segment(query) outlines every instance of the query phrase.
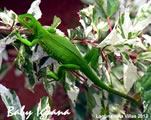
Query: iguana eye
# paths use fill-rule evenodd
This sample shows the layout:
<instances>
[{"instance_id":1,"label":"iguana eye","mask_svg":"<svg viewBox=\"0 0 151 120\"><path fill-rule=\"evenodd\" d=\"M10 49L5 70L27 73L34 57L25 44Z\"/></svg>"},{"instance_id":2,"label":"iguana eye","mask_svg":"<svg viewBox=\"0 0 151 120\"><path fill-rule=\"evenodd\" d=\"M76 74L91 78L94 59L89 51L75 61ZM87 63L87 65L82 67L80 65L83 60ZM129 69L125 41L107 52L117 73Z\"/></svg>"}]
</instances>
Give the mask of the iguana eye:
<instances>
[{"instance_id":1,"label":"iguana eye","mask_svg":"<svg viewBox=\"0 0 151 120\"><path fill-rule=\"evenodd\" d=\"M24 18L24 21L28 22L29 20L30 22L30 18Z\"/></svg>"}]
</instances>

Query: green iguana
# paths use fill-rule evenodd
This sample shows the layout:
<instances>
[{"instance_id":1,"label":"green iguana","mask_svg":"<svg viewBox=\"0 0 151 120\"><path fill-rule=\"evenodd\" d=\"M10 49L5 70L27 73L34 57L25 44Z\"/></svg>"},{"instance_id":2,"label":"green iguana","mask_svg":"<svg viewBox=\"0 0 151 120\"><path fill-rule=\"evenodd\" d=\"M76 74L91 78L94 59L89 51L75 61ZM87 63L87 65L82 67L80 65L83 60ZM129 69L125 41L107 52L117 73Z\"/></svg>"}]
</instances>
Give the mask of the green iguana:
<instances>
[{"instance_id":1,"label":"green iguana","mask_svg":"<svg viewBox=\"0 0 151 120\"><path fill-rule=\"evenodd\" d=\"M67 70L78 70L85 74L95 85L111 93L113 93L117 95L127 99L137 104L138 105L139 103L133 98L127 95L115 90L114 89L110 87L98 78L89 66L88 64L91 63L92 66L96 67L97 65L96 63L95 65L99 52L100 51L96 48L93 48L93 49L89 51L85 57L82 57L80 53L76 48L70 41L68 38L64 37L44 29L41 25L32 15L28 14L18 15L18 21L26 28L34 34L34 40L31 42L26 39L22 38L20 34L17 31L16 34L17 36L20 41L28 46L32 46L36 44L37 43L46 51L49 56L62 63L59 67L57 73L51 72L47 73L48 76L53 78L53 79L57 80L61 79L64 74L64 71Z\"/></svg>"}]
</instances>

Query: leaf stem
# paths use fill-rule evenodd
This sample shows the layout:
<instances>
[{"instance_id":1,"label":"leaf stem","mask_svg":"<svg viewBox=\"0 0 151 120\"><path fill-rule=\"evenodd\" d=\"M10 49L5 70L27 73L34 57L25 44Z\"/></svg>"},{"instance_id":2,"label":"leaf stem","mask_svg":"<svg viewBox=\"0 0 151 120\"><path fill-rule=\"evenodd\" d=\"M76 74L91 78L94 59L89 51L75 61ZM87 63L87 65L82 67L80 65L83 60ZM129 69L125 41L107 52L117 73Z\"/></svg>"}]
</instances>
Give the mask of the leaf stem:
<instances>
[{"instance_id":1,"label":"leaf stem","mask_svg":"<svg viewBox=\"0 0 151 120\"><path fill-rule=\"evenodd\" d=\"M75 73L79 76L86 82L88 79L79 73L80 72L74 71L74 73Z\"/></svg>"},{"instance_id":2,"label":"leaf stem","mask_svg":"<svg viewBox=\"0 0 151 120\"><path fill-rule=\"evenodd\" d=\"M104 51L102 49L101 52L105 62L106 62L106 68L109 72L110 71L109 62L107 57Z\"/></svg>"},{"instance_id":3,"label":"leaf stem","mask_svg":"<svg viewBox=\"0 0 151 120\"><path fill-rule=\"evenodd\" d=\"M110 21L110 17L108 15L107 20L110 32L112 31L112 26Z\"/></svg>"},{"instance_id":4,"label":"leaf stem","mask_svg":"<svg viewBox=\"0 0 151 120\"><path fill-rule=\"evenodd\" d=\"M71 71L71 72L76 78L77 79L83 82L86 82L84 80L80 79L80 77L74 72L76 71Z\"/></svg>"}]
</instances>

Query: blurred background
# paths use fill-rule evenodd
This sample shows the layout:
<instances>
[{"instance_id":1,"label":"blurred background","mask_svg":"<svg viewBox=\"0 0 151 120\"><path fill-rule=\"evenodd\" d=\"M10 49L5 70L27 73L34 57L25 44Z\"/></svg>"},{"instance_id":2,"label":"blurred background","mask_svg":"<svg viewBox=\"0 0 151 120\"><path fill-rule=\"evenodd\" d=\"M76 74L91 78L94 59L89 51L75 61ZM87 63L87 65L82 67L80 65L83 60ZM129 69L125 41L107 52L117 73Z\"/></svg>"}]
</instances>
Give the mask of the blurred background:
<instances>
[{"instance_id":1,"label":"blurred background","mask_svg":"<svg viewBox=\"0 0 151 120\"><path fill-rule=\"evenodd\" d=\"M25 80L24 75L17 70L13 65L13 62L17 55L17 51L11 46L7 46L8 56L5 56L9 58L2 62L8 66L7 68L3 67L3 69L8 69L3 73L1 70L0 75L0 84L1 84L10 89L15 91L19 97L21 104L21 105L25 105L25 111L27 111L31 109L39 102L41 97L46 96L47 96L47 94L43 87L43 85L41 84L36 85L33 92L25 88ZM51 25L53 18L55 15L61 18L62 22L60 26L59 25L59 29L66 33L67 29L76 27L79 23L78 20L79 20L77 12L84 6L82 2L79 0L42 0L40 6L42 13L42 17L39 21L44 25ZM0 9L8 8L6 9L11 10L18 14L22 14L26 13L30 6L33 1L34 0L0 0ZM57 89L54 93L53 98L54 104L53 109L61 110L65 110L69 108L70 108L68 101L67 95L65 94L63 89L62 86L58 85ZM12 120L11 118L7 118L7 112L6 108L0 97L0 120ZM55 117L55 120L72 120L72 113L70 116L62 117L63 116L57 117Z\"/></svg>"}]
</instances>

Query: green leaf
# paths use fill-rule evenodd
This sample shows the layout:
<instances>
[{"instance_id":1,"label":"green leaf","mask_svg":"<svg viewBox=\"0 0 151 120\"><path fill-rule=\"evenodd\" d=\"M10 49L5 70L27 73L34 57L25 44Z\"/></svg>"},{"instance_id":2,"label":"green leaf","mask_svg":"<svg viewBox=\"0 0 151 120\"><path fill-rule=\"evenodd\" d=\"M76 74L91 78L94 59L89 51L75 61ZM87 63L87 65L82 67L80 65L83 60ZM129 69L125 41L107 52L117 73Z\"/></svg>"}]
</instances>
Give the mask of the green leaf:
<instances>
[{"instance_id":1,"label":"green leaf","mask_svg":"<svg viewBox=\"0 0 151 120\"><path fill-rule=\"evenodd\" d=\"M76 39L78 39L82 40L84 37L83 31L84 32L82 28L81 27L77 27L75 31L76 35Z\"/></svg>"},{"instance_id":2,"label":"green leaf","mask_svg":"<svg viewBox=\"0 0 151 120\"><path fill-rule=\"evenodd\" d=\"M113 15L119 7L120 6L120 2L117 0L95 0L96 4L101 8L103 9L105 14L107 15L105 16L109 16L109 17Z\"/></svg>"},{"instance_id":3,"label":"green leaf","mask_svg":"<svg viewBox=\"0 0 151 120\"><path fill-rule=\"evenodd\" d=\"M111 70L114 75L115 75L117 79L122 79L123 75L123 65L117 65L111 68L113 69Z\"/></svg>"},{"instance_id":4,"label":"green leaf","mask_svg":"<svg viewBox=\"0 0 151 120\"><path fill-rule=\"evenodd\" d=\"M0 68L1 70L1 66L4 52L6 48L6 46L14 42L17 38L14 34L14 31L12 31L8 36L3 38L4 39L0 39Z\"/></svg>"},{"instance_id":5,"label":"green leaf","mask_svg":"<svg viewBox=\"0 0 151 120\"><path fill-rule=\"evenodd\" d=\"M94 0L80 0L83 2L87 4L94 4Z\"/></svg>"},{"instance_id":6,"label":"green leaf","mask_svg":"<svg viewBox=\"0 0 151 120\"><path fill-rule=\"evenodd\" d=\"M84 45L80 44L76 44L76 46L79 50L80 52L84 54L85 53L88 51L88 47Z\"/></svg>"},{"instance_id":7,"label":"green leaf","mask_svg":"<svg viewBox=\"0 0 151 120\"><path fill-rule=\"evenodd\" d=\"M98 47L107 49L113 52L114 52L115 55L120 56L120 53L127 52L125 53L129 53L136 50L136 49L141 48L145 50L146 49L143 43L139 37L136 36L138 36L138 32L137 34L133 33L133 26L131 20L129 16L129 11L127 8L124 13L122 13L115 25L114 29L113 29L110 33L98 46Z\"/></svg>"},{"instance_id":8,"label":"green leaf","mask_svg":"<svg viewBox=\"0 0 151 120\"><path fill-rule=\"evenodd\" d=\"M105 16L103 17L107 18L107 1L105 0L95 0L95 3L98 8L98 10L99 10L101 14L99 15Z\"/></svg>"},{"instance_id":9,"label":"green leaf","mask_svg":"<svg viewBox=\"0 0 151 120\"><path fill-rule=\"evenodd\" d=\"M124 86L126 89L127 93L128 93L138 78L137 69L135 65L131 62L127 62L127 64L124 64L123 69L124 77L123 75L124 79L123 77L124 81Z\"/></svg>"},{"instance_id":10,"label":"green leaf","mask_svg":"<svg viewBox=\"0 0 151 120\"><path fill-rule=\"evenodd\" d=\"M42 14L42 13L39 6L41 2L41 0L34 0L31 5L27 13L32 14L37 20L41 18Z\"/></svg>"},{"instance_id":11,"label":"green leaf","mask_svg":"<svg viewBox=\"0 0 151 120\"><path fill-rule=\"evenodd\" d=\"M8 71L13 67L6 64L2 64L0 71L0 80L2 80L5 76L6 74L7 76Z\"/></svg>"},{"instance_id":12,"label":"green leaf","mask_svg":"<svg viewBox=\"0 0 151 120\"><path fill-rule=\"evenodd\" d=\"M151 23L151 19L150 21L151 17L151 1L149 1L149 2L141 6L141 7L138 12L134 21L134 27L133 31L135 32L139 32L143 30L145 28Z\"/></svg>"},{"instance_id":13,"label":"green leaf","mask_svg":"<svg viewBox=\"0 0 151 120\"><path fill-rule=\"evenodd\" d=\"M26 86L28 87L26 88L32 89L34 86L36 82L36 78L35 77L33 65L29 58L26 58L25 61L26 61L23 66L24 72L28 79L26 82L27 82Z\"/></svg>"},{"instance_id":14,"label":"green leaf","mask_svg":"<svg viewBox=\"0 0 151 120\"><path fill-rule=\"evenodd\" d=\"M140 60L145 60L151 62L151 52L150 51L148 52L143 52L139 54L138 53L137 59Z\"/></svg>"},{"instance_id":15,"label":"green leaf","mask_svg":"<svg viewBox=\"0 0 151 120\"><path fill-rule=\"evenodd\" d=\"M102 92L98 92L96 88L95 90L95 88L91 86L91 88L90 86L86 94L87 95L88 105L89 114L91 114L93 119L97 118L96 117L96 115L100 115L101 111L102 108L103 110L103 105L102 104L104 103L101 102L102 98Z\"/></svg>"},{"instance_id":16,"label":"green leaf","mask_svg":"<svg viewBox=\"0 0 151 120\"><path fill-rule=\"evenodd\" d=\"M30 59L29 54L26 53L25 46L23 45L21 45L20 49L19 47L19 52L17 57L15 61L15 64L18 69L24 72L28 79L26 82L28 83L26 84L29 89L30 87L30 89L34 87L36 79L35 78L34 70L33 65L33 64Z\"/></svg>"},{"instance_id":17,"label":"green leaf","mask_svg":"<svg viewBox=\"0 0 151 120\"><path fill-rule=\"evenodd\" d=\"M119 8L120 4L119 0L108 0L108 10L107 8L108 12L108 15L109 17L113 15L117 10Z\"/></svg>"},{"instance_id":18,"label":"green leaf","mask_svg":"<svg viewBox=\"0 0 151 120\"><path fill-rule=\"evenodd\" d=\"M108 30L108 24L106 20L107 19L103 19L107 16L105 15L104 15L100 8L96 6L96 7L93 8L93 14L91 20L92 18L92 25L94 30L99 31L97 30L106 31Z\"/></svg>"},{"instance_id":19,"label":"green leaf","mask_svg":"<svg viewBox=\"0 0 151 120\"><path fill-rule=\"evenodd\" d=\"M112 83L112 84L114 88L115 89L119 91L121 91L121 92L126 94L126 91L123 84L121 82L115 75L111 73L110 76Z\"/></svg>"},{"instance_id":20,"label":"green leaf","mask_svg":"<svg viewBox=\"0 0 151 120\"><path fill-rule=\"evenodd\" d=\"M151 74L151 66L149 66L147 70L144 74L144 76L143 76L137 81L136 86L136 91L140 93L141 95L142 102L144 107L143 114L146 114L148 117L146 120L150 120L148 118L150 118L151 114L151 93L150 95L151 91L151 76L150 78Z\"/></svg>"},{"instance_id":21,"label":"green leaf","mask_svg":"<svg viewBox=\"0 0 151 120\"><path fill-rule=\"evenodd\" d=\"M74 119L77 120L86 120L86 116L87 110L86 105L87 107L87 101L86 96L84 91L80 91L78 97L77 101L76 102L75 112Z\"/></svg>"},{"instance_id":22,"label":"green leaf","mask_svg":"<svg viewBox=\"0 0 151 120\"><path fill-rule=\"evenodd\" d=\"M81 24L84 30L84 35L88 40L92 40L93 41L97 39L100 39L101 33L101 31L106 31L108 30L108 26L107 22L105 18L106 18L105 14L102 12L101 8L97 7L99 6L92 5L88 5L90 6L81 10L80 11L80 21L79 21ZM97 32L94 35L93 30Z\"/></svg>"},{"instance_id":23,"label":"green leaf","mask_svg":"<svg viewBox=\"0 0 151 120\"><path fill-rule=\"evenodd\" d=\"M147 34L144 34L142 35L144 39L144 43L148 45L145 46L147 47L147 51L151 51L150 49L151 47L150 48L151 44L151 40L150 42L151 36Z\"/></svg>"},{"instance_id":24,"label":"green leaf","mask_svg":"<svg viewBox=\"0 0 151 120\"><path fill-rule=\"evenodd\" d=\"M11 26L14 24L14 26L17 22L17 15L14 11L10 10L10 11L5 8L3 12L0 12L0 18L2 19L3 23L8 25Z\"/></svg>"},{"instance_id":25,"label":"green leaf","mask_svg":"<svg viewBox=\"0 0 151 120\"><path fill-rule=\"evenodd\" d=\"M49 56L47 54L40 45L38 45L34 48L31 58L32 63L33 62L38 61L38 60L44 58L42 57Z\"/></svg>"},{"instance_id":26,"label":"green leaf","mask_svg":"<svg viewBox=\"0 0 151 120\"><path fill-rule=\"evenodd\" d=\"M138 79L137 68L133 63L129 56L127 55L129 54L122 54L123 64L123 75L124 87L126 88L127 94L133 86L137 79Z\"/></svg>"},{"instance_id":27,"label":"green leaf","mask_svg":"<svg viewBox=\"0 0 151 120\"><path fill-rule=\"evenodd\" d=\"M99 7L99 4L96 3L95 9L94 9L97 13L98 17L100 17L106 19L107 17L107 16L102 6L101 7L101 3ZM102 4L103 4L103 3L102 2Z\"/></svg>"},{"instance_id":28,"label":"green leaf","mask_svg":"<svg viewBox=\"0 0 151 120\"><path fill-rule=\"evenodd\" d=\"M17 68L21 70L22 68L22 66L25 62L25 49L24 45L22 45L19 50L18 55L15 61L15 64Z\"/></svg>"},{"instance_id":29,"label":"green leaf","mask_svg":"<svg viewBox=\"0 0 151 120\"><path fill-rule=\"evenodd\" d=\"M49 96L53 96L53 93L56 87L56 82L50 82L50 80L49 79L44 77L43 80L44 87Z\"/></svg>"},{"instance_id":30,"label":"green leaf","mask_svg":"<svg viewBox=\"0 0 151 120\"><path fill-rule=\"evenodd\" d=\"M76 85L75 81L76 81L74 77L73 77L71 73L68 72L65 82L66 82L64 87L66 90L69 98L74 106L75 106L75 101L77 101L77 98L79 93L79 89Z\"/></svg>"},{"instance_id":31,"label":"green leaf","mask_svg":"<svg viewBox=\"0 0 151 120\"><path fill-rule=\"evenodd\" d=\"M40 101L37 106L33 108L32 112L33 112L29 119L30 120L50 120L51 114L50 115L51 110L49 102L51 102L48 100L51 100L47 97L44 97L40 99Z\"/></svg>"},{"instance_id":32,"label":"green leaf","mask_svg":"<svg viewBox=\"0 0 151 120\"><path fill-rule=\"evenodd\" d=\"M75 31L72 29L68 29L67 31L69 39L71 40L74 39L75 35Z\"/></svg>"},{"instance_id":33,"label":"green leaf","mask_svg":"<svg viewBox=\"0 0 151 120\"><path fill-rule=\"evenodd\" d=\"M15 92L15 91L10 90L6 88L6 87L1 84L0 85L0 93L2 100L3 101L5 105L8 110L8 114L10 117L11 115L13 119L14 120L25 120L25 114L24 113L18 114L12 116L12 113L16 112L17 111L21 111L21 105L18 97Z\"/></svg>"}]
</instances>

